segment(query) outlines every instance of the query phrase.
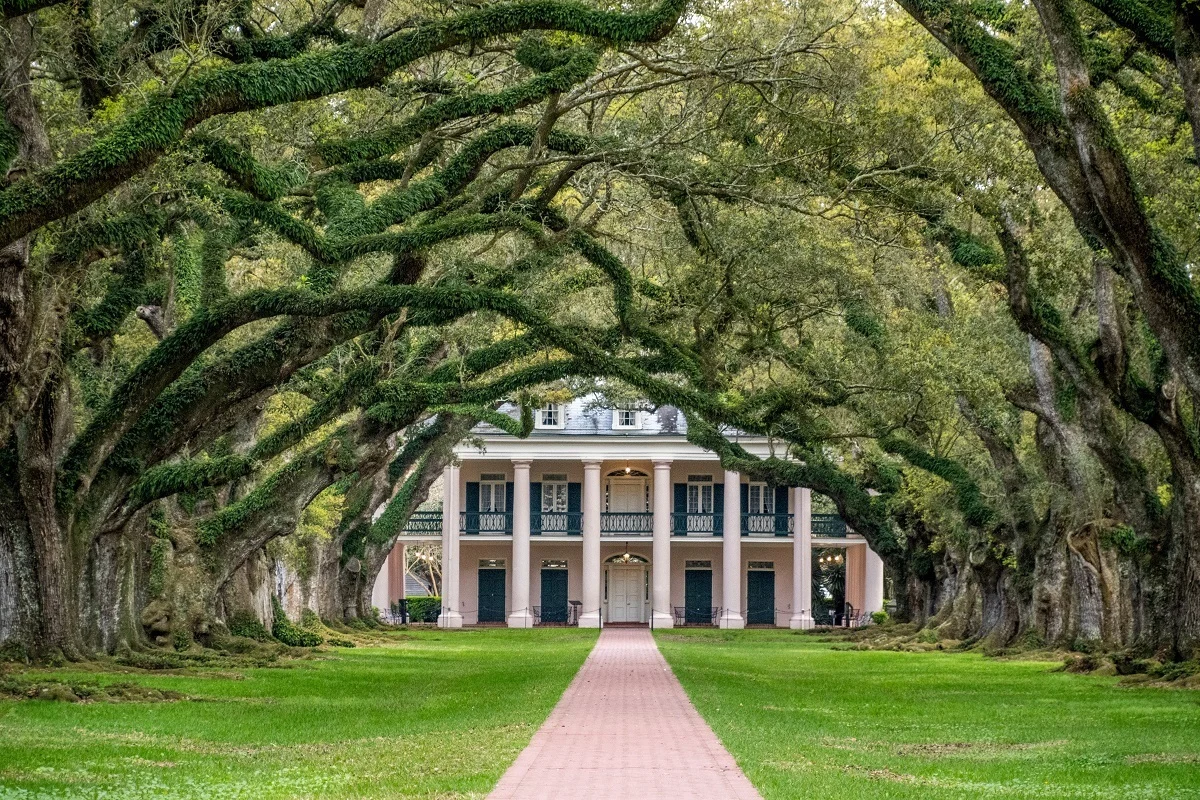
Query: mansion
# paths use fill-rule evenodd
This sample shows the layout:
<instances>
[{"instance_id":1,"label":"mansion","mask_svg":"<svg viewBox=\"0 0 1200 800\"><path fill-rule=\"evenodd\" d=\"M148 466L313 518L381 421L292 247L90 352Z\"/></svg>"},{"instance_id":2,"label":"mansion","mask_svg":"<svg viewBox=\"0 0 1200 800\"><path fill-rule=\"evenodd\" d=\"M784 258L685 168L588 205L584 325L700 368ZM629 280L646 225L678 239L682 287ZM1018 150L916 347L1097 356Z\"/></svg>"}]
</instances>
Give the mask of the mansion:
<instances>
[{"instance_id":1,"label":"mansion","mask_svg":"<svg viewBox=\"0 0 1200 800\"><path fill-rule=\"evenodd\" d=\"M812 619L812 549L838 548L845 552L845 601L853 618L883 609L883 561L835 515L813 515L810 488L759 484L721 467L716 455L687 442L684 414L671 406L648 410L604 407L594 395L538 409L532 434L523 440L483 423L456 449L457 463L444 469L442 511L415 513L390 560L402 559L403 542L440 539L442 546L442 612L438 624L448 628L499 622L515 628L557 623L593 627L614 623L647 624L662 628L685 624L740 628L750 625L808 628L829 621ZM383 569L376 587L377 605L384 607L400 593L389 591L389 580L399 588L403 568L390 564ZM737 434L736 442L754 455L768 456L767 439Z\"/></svg>"}]
</instances>

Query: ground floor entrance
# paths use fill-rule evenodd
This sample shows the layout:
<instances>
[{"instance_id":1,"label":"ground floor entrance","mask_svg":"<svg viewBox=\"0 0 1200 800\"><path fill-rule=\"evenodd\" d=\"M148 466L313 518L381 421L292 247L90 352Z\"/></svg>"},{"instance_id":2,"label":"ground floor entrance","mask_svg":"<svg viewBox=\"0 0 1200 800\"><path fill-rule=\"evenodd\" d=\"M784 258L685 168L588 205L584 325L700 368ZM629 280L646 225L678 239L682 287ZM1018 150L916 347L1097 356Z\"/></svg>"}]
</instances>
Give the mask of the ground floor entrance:
<instances>
[{"instance_id":1,"label":"ground floor entrance","mask_svg":"<svg viewBox=\"0 0 1200 800\"><path fill-rule=\"evenodd\" d=\"M569 601L568 594L568 570L564 568L548 567L543 567L541 571L541 592L540 597L541 603L539 616L541 624L566 624L568 620Z\"/></svg>"},{"instance_id":2,"label":"ground floor entrance","mask_svg":"<svg viewBox=\"0 0 1200 800\"><path fill-rule=\"evenodd\" d=\"M649 597L649 578L648 565L644 563L610 563L607 568L607 610L606 621L614 623L647 623L647 609Z\"/></svg>"},{"instance_id":3,"label":"ground floor entrance","mask_svg":"<svg viewBox=\"0 0 1200 800\"><path fill-rule=\"evenodd\" d=\"M506 622L506 570L502 568L479 568L478 573L478 596L479 600L478 619L480 623Z\"/></svg>"},{"instance_id":4,"label":"ground floor entrance","mask_svg":"<svg viewBox=\"0 0 1200 800\"><path fill-rule=\"evenodd\" d=\"M747 624L756 625L775 625L775 584L776 578L774 570L758 569L752 569L747 574Z\"/></svg>"}]
</instances>

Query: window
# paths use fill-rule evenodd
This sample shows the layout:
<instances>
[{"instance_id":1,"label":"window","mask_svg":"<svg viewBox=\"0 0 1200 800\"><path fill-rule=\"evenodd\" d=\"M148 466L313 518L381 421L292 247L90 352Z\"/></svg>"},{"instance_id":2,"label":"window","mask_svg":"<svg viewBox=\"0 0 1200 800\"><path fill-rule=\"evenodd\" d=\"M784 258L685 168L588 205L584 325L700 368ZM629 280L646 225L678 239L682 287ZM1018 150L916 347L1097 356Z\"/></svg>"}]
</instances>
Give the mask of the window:
<instances>
[{"instance_id":1,"label":"window","mask_svg":"<svg viewBox=\"0 0 1200 800\"><path fill-rule=\"evenodd\" d=\"M640 412L633 409L618 408L614 410L613 429L640 429Z\"/></svg>"},{"instance_id":2,"label":"window","mask_svg":"<svg viewBox=\"0 0 1200 800\"><path fill-rule=\"evenodd\" d=\"M564 513L568 511L567 490L567 482L542 482L542 513Z\"/></svg>"},{"instance_id":3,"label":"window","mask_svg":"<svg viewBox=\"0 0 1200 800\"><path fill-rule=\"evenodd\" d=\"M505 568L506 564L506 559L481 559L479 562L479 568Z\"/></svg>"},{"instance_id":4,"label":"window","mask_svg":"<svg viewBox=\"0 0 1200 800\"><path fill-rule=\"evenodd\" d=\"M755 571L774 571L774 565L773 561L748 561L748 570Z\"/></svg>"},{"instance_id":5,"label":"window","mask_svg":"<svg viewBox=\"0 0 1200 800\"><path fill-rule=\"evenodd\" d=\"M713 493L713 487L712 483L704 484L688 483L687 488L687 514L710 514L714 512Z\"/></svg>"},{"instance_id":6,"label":"window","mask_svg":"<svg viewBox=\"0 0 1200 800\"><path fill-rule=\"evenodd\" d=\"M558 560L553 559L549 560L542 560L541 565L543 569L560 569L564 570L568 569L568 562L565 560Z\"/></svg>"},{"instance_id":7,"label":"window","mask_svg":"<svg viewBox=\"0 0 1200 800\"><path fill-rule=\"evenodd\" d=\"M774 514L774 489L762 483L750 483L748 487L748 507L744 510L750 514L769 515Z\"/></svg>"},{"instance_id":8,"label":"window","mask_svg":"<svg viewBox=\"0 0 1200 800\"><path fill-rule=\"evenodd\" d=\"M555 403L548 403L538 410L535 427L543 429L562 429L565 425L565 417L563 405Z\"/></svg>"},{"instance_id":9,"label":"window","mask_svg":"<svg viewBox=\"0 0 1200 800\"><path fill-rule=\"evenodd\" d=\"M685 569L711 569L712 564L711 560L685 560Z\"/></svg>"},{"instance_id":10,"label":"window","mask_svg":"<svg viewBox=\"0 0 1200 800\"><path fill-rule=\"evenodd\" d=\"M488 480L489 476L483 476L484 480L480 481L479 512L489 512L502 513L506 511L506 486L504 480Z\"/></svg>"}]
</instances>

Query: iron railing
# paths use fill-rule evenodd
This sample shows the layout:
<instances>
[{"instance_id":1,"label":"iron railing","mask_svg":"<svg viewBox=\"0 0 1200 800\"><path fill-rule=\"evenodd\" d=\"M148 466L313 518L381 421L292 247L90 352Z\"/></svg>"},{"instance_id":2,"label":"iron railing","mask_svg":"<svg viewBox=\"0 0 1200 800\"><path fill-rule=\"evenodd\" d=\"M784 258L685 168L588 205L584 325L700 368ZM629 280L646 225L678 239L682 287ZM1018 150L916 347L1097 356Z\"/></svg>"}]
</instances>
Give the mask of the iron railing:
<instances>
[{"instance_id":1,"label":"iron railing","mask_svg":"<svg viewBox=\"0 0 1200 800\"><path fill-rule=\"evenodd\" d=\"M601 514L601 536L651 536L653 532L653 514L646 512L606 512ZM469 535L507 535L512 533L512 512L460 512L460 532ZM698 513L672 512L671 517L671 535L722 536L723 515L718 513ZM785 537L794 534L794 519L793 515L742 513L741 530L743 536L759 537L776 536ZM582 512L543 512L531 514L531 535L581 535L583 519ZM422 511L411 514L403 533L411 535L441 534L443 514L439 511ZM813 514L812 519L812 536L826 538L845 538L848 533L847 524L837 514Z\"/></svg>"},{"instance_id":2,"label":"iron railing","mask_svg":"<svg viewBox=\"0 0 1200 800\"><path fill-rule=\"evenodd\" d=\"M606 512L601 514L601 524L600 528L602 536L650 536L653 532L653 514L648 512Z\"/></svg>"},{"instance_id":3,"label":"iron railing","mask_svg":"<svg viewBox=\"0 0 1200 800\"><path fill-rule=\"evenodd\" d=\"M742 513L741 518L741 528L743 536L788 536L792 528L793 520L791 516L785 513L780 514L764 513Z\"/></svg>"},{"instance_id":4,"label":"iron railing","mask_svg":"<svg viewBox=\"0 0 1200 800\"><path fill-rule=\"evenodd\" d=\"M531 515L531 535L580 535L582 531L582 512L548 512L545 511Z\"/></svg>"},{"instance_id":5,"label":"iron railing","mask_svg":"<svg viewBox=\"0 0 1200 800\"><path fill-rule=\"evenodd\" d=\"M411 514L403 529L403 534L414 535L434 534L440 535L442 531L442 511L418 511Z\"/></svg>"},{"instance_id":6,"label":"iron railing","mask_svg":"<svg viewBox=\"0 0 1200 800\"><path fill-rule=\"evenodd\" d=\"M816 537L843 538L847 537L847 527L845 521L835 514L812 514L812 535Z\"/></svg>"},{"instance_id":7,"label":"iron railing","mask_svg":"<svg viewBox=\"0 0 1200 800\"><path fill-rule=\"evenodd\" d=\"M477 511L473 512L460 512L460 531L465 534L472 535L504 535L512 533L513 516L511 512L494 512Z\"/></svg>"},{"instance_id":8,"label":"iron railing","mask_svg":"<svg viewBox=\"0 0 1200 800\"><path fill-rule=\"evenodd\" d=\"M702 513L674 512L672 516L672 534L676 536L692 535L699 536L721 536L723 528L723 522L722 515L715 513Z\"/></svg>"}]
</instances>

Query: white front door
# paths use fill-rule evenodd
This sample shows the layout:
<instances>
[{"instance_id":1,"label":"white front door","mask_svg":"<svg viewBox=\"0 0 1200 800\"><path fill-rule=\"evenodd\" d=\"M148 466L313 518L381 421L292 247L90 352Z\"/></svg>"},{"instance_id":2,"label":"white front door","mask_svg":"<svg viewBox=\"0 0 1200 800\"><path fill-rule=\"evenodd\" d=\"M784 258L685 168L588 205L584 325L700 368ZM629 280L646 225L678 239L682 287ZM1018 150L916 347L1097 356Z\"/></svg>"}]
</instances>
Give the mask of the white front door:
<instances>
[{"instance_id":1,"label":"white front door","mask_svg":"<svg viewBox=\"0 0 1200 800\"><path fill-rule=\"evenodd\" d=\"M609 622L643 622L645 583L645 568L641 566L614 566L609 568Z\"/></svg>"}]
</instances>

